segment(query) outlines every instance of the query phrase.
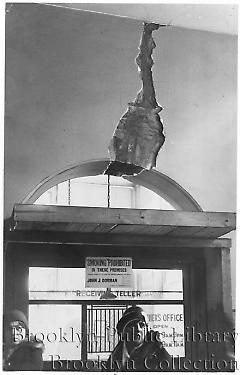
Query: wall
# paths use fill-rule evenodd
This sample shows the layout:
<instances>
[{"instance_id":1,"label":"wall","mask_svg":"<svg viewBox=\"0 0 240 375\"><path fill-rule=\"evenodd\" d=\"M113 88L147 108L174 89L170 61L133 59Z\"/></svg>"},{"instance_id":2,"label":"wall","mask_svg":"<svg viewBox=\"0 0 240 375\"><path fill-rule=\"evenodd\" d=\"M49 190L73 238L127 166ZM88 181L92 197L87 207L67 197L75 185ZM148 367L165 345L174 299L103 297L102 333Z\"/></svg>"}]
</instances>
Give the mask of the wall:
<instances>
[{"instance_id":1,"label":"wall","mask_svg":"<svg viewBox=\"0 0 240 375\"><path fill-rule=\"evenodd\" d=\"M124 257L129 256L133 258L134 268L159 268L182 269L184 277L184 298L185 302L184 319L188 336L186 343L186 357L192 360L214 359L213 363L225 357L225 341L213 342L211 340L215 332L219 332L221 337L222 332L229 332L230 326L223 322L224 316L223 311L224 307L223 288L229 289L227 284L221 284L222 268L221 248L210 247L206 248L208 241L200 240L201 245L193 240L177 240L174 249L161 243L156 246L138 245L133 243L124 245L121 243L113 245L97 244L93 234L92 243L86 245L83 240L78 242L75 238L74 243L59 244L55 242L53 236L50 243L46 243L44 237L41 243L31 243L25 242L17 243L9 241L7 245L5 270L7 283L6 282L5 305L6 310L17 307L28 314L28 267L84 267L84 260L86 256L109 256L113 254ZM198 332L204 334L209 331L209 339L198 340ZM210 282L206 282L205 263L212 269L206 274ZM194 330L195 339L191 339ZM39 332L44 332L39 326ZM15 278L9 277L14 273ZM125 301L132 300L127 297ZM95 303L103 302L95 300ZM34 234L31 239L34 240Z\"/></svg>"},{"instance_id":2,"label":"wall","mask_svg":"<svg viewBox=\"0 0 240 375\"><path fill-rule=\"evenodd\" d=\"M138 52L138 46L141 33L141 22L105 15L55 8L34 4L14 4L6 16L6 108L5 135L5 215L9 217L14 203L22 200L40 180L57 170L74 163L108 156L107 147L117 122L126 109L127 102L133 100L141 86L134 60ZM197 200L204 210L221 211L235 211L236 133L237 37L207 32L186 30L178 28L162 28L153 35L158 48L154 50L154 80L158 101L164 108L162 115L165 124L166 142L159 154L157 168L177 181Z\"/></svg>"},{"instance_id":3,"label":"wall","mask_svg":"<svg viewBox=\"0 0 240 375\"><path fill-rule=\"evenodd\" d=\"M141 22L124 18L45 6L41 4L26 4L14 3L6 15L5 163L5 217L10 217L14 203L20 202L42 179L56 171L81 161L108 157L107 146L118 121L127 108L127 103L134 99L141 86L134 60L138 53L138 46L141 33ZM183 186L198 202L205 211L236 211L236 144L237 36L168 27L155 32L154 37L157 46L153 55L155 63L153 71L157 100L164 108L162 115L165 125L166 142L159 154L157 168Z\"/></svg>"}]
</instances>

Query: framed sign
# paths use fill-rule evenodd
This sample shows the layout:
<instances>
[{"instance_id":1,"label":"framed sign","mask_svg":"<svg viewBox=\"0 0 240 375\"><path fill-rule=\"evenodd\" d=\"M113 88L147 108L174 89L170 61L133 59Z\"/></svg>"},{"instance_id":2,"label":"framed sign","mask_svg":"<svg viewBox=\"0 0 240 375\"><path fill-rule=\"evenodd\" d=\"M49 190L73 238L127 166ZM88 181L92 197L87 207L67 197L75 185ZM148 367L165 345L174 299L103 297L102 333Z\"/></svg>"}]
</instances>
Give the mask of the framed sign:
<instances>
[{"instance_id":1,"label":"framed sign","mask_svg":"<svg viewBox=\"0 0 240 375\"><path fill-rule=\"evenodd\" d=\"M85 260L86 278L85 283L85 287L92 288L99 288L122 287L129 288L133 287L133 279L132 262L132 258L126 257L86 257Z\"/></svg>"}]
</instances>

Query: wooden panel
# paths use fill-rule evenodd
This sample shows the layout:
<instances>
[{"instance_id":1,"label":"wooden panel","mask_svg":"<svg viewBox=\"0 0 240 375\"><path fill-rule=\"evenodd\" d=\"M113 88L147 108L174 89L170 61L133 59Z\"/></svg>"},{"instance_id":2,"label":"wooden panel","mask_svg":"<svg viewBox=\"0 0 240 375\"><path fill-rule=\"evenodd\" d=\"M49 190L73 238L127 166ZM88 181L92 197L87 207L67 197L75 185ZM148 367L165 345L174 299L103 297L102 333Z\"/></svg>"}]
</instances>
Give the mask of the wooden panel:
<instances>
[{"instance_id":1,"label":"wooden panel","mask_svg":"<svg viewBox=\"0 0 240 375\"><path fill-rule=\"evenodd\" d=\"M111 208L79 207L68 206L26 205L17 204L14 208L13 219L16 221L29 221L52 222L76 222L84 223L125 224L148 225L158 225L163 226L168 225L173 226L208 227L227 228L230 230L236 229L236 216L234 213L220 212L196 212L156 210L150 210Z\"/></svg>"},{"instance_id":2,"label":"wooden panel","mask_svg":"<svg viewBox=\"0 0 240 375\"><path fill-rule=\"evenodd\" d=\"M234 213L225 213L172 211L154 210L119 209L83 207L59 206L33 205L21 205L19 204L15 206L13 217L14 221L11 224L11 231L35 231L92 233L106 233L132 235L143 235L157 237L166 235L169 237L216 238L233 230L236 226L236 218Z\"/></svg>"},{"instance_id":3,"label":"wooden panel","mask_svg":"<svg viewBox=\"0 0 240 375\"><path fill-rule=\"evenodd\" d=\"M202 227L197 226L195 227L174 227L177 229L173 229L169 234L170 236L177 237L192 237L193 235L193 234L197 236L202 231Z\"/></svg>"},{"instance_id":4,"label":"wooden panel","mask_svg":"<svg viewBox=\"0 0 240 375\"><path fill-rule=\"evenodd\" d=\"M192 235L192 237L209 238L216 238L228 233L230 233L229 232L228 228L202 228L202 230L201 231L196 233Z\"/></svg>"},{"instance_id":5,"label":"wooden panel","mask_svg":"<svg viewBox=\"0 0 240 375\"><path fill-rule=\"evenodd\" d=\"M207 324L206 303L206 284L205 263L203 258L199 258L191 263L189 267L190 268L189 283L190 300L187 302L190 303L190 324L188 332L192 329L202 334L208 330ZM192 354L192 361L197 361L201 358L202 359L208 359L208 355L207 350L206 343L204 339L199 340L195 338L190 339ZM203 370L202 364L198 367ZM189 307L186 306L187 311Z\"/></svg>"},{"instance_id":6,"label":"wooden panel","mask_svg":"<svg viewBox=\"0 0 240 375\"><path fill-rule=\"evenodd\" d=\"M79 232L87 232L89 233L95 231L97 228L97 224L83 223L77 223L71 222L67 223L61 222L31 222L26 221L22 222L16 222L15 225L14 229L17 230L31 230L36 231L34 230L47 231L52 231Z\"/></svg>"},{"instance_id":7,"label":"wooden panel","mask_svg":"<svg viewBox=\"0 0 240 375\"><path fill-rule=\"evenodd\" d=\"M78 223L71 222L67 223L59 222L39 222L21 221L15 223L14 230L45 231L54 232L63 231L61 232L98 233L102 233L125 234L161 236L181 237L206 238L216 238L229 232L229 230L225 228L178 227L174 226L141 225L109 224Z\"/></svg>"},{"instance_id":8,"label":"wooden panel","mask_svg":"<svg viewBox=\"0 0 240 375\"><path fill-rule=\"evenodd\" d=\"M223 308L224 312L226 315L226 317L233 327L232 301L231 282L231 268L230 253L230 249L228 248L222 248L221 252L222 252L221 262L222 272L222 284L223 304Z\"/></svg>"},{"instance_id":9,"label":"wooden panel","mask_svg":"<svg viewBox=\"0 0 240 375\"><path fill-rule=\"evenodd\" d=\"M97 224L96 228L94 229L94 233L107 233L111 231L112 229L116 227L116 224Z\"/></svg>"},{"instance_id":10,"label":"wooden panel","mask_svg":"<svg viewBox=\"0 0 240 375\"><path fill-rule=\"evenodd\" d=\"M198 248L212 248L231 247L231 239L223 238L219 239L189 238L182 238L174 237L133 234L126 234L123 236L122 234L102 233L95 233L97 232L89 233L70 232L32 231L13 231L5 234L5 241L7 242L37 243L64 243L80 245L79 244L89 245L94 244L94 246L110 245L129 246L148 246L162 248Z\"/></svg>"},{"instance_id":11,"label":"wooden panel","mask_svg":"<svg viewBox=\"0 0 240 375\"><path fill-rule=\"evenodd\" d=\"M206 280L206 287L207 309L207 317L208 321L207 323L209 332L218 332L221 338L223 331L228 332L228 330L225 331L224 324L223 304L222 283L222 254L221 249L213 249L209 251L205 248ZM219 360L225 359L224 354L224 342L219 342L216 340L210 340L207 342L209 353L214 354L214 361ZM229 285L229 294L231 289L231 285Z\"/></svg>"},{"instance_id":12,"label":"wooden panel","mask_svg":"<svg viewBox=\"0 0 240 375\"><path fill-rule=\"evenodd\" d=\"M156 226L138 225L133 225L118 225L114 227L111 231L111 233L118 233L118 234L122 233L126 233L131 234L129 233L137 234L156 235L164 235L173 230L176 227L168 226L160 226L154 225Z\"/></svg>"}]
</instances>

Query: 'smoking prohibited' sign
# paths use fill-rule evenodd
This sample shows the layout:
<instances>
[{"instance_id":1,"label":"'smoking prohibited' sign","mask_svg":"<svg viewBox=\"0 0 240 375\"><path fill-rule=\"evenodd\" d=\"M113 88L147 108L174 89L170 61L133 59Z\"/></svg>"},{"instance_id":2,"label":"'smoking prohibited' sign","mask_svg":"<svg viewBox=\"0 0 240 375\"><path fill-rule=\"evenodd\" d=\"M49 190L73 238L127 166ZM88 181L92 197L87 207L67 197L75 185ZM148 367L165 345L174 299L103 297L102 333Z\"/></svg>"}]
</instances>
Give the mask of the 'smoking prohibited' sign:
<instances>
[{"instance_id":1,"label":"'smoking prohibited' sign","mask_svg":"<svg viewBox=\"0 0 240 375\"><path fill-rule=\"evenodd\" d=\"M132 258L118 257L86 257L85 262L86 276L85 287L103 288L118 287L124 287L129 288L133 287L133 279L132 262Z\"/></svg>"}]
</instances>

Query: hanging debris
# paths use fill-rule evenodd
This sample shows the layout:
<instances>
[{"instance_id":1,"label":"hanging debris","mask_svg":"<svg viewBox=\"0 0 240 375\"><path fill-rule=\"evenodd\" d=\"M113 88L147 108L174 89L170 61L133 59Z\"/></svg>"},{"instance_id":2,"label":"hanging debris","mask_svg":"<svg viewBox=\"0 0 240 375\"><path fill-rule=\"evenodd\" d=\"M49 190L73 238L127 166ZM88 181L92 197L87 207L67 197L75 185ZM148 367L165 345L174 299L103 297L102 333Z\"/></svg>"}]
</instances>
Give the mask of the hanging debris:
<instances>
[{"instance_id":1,"label":"hanging debris","mask_svg":"<svg viewBox=\"0 0 240 375\"><path fill-rule=\"evenodd\" d=\"M141 42L139 48L140 51L135 61L139 67L139 71L142 82L142 87L137 96L134 102L129 103L127 111L119 121L109 145L110 163L104 173L109 175L113 175L117 176L138 174L145 169L149 170L156 165L156 161L157 155L165 139L163 132L163 125L158 114L162 109L156 100L151 68L152 68L153 62L151 55L153 50L156 46L151 33L159 28L159 24L149 23L144 23L143 28L143 32Z\"/></svg>"}]
</instances>

